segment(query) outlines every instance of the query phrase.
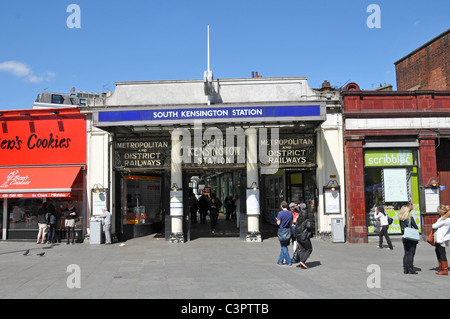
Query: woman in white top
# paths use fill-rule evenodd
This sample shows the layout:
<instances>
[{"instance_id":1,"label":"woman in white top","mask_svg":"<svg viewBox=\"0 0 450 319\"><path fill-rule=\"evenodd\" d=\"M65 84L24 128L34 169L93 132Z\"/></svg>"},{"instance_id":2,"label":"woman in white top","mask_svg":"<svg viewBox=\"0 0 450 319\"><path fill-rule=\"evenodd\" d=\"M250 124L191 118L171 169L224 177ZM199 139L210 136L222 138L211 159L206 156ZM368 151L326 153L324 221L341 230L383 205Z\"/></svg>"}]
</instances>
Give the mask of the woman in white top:
<instances>
[{"instance_id":1,"label":"woman in white top","mask_svg":"<svg viewBox=\"0 0 450 319\"><path fill-rule=\"evenodd\" d=\"M388 217L384 210L384 206L380 205L380 206L375 207L375 219L379 219L381 224L381 229L379 235L379 243L378 248L383 248L383 236L385 237L388 244L388 249L393 250L393 247L389 236L388 231L389 226Z\"/></svg>"},{"instance_id":2,"label":"woman in white top","mask_svg":"<svg viewBox=\"0 0 450 319\"><path fill-rule=\"evenodd\" d=\"M445 205L440 205L437 210L441 217L432 226L434 231L435 245L435 252L438 260L439 266L439 271L435 274L442 275L448 275L448 263L447 261L445 247L449 245L450 239L450 217L450 213L448 209Z\"/></svg>"}]
</instances>

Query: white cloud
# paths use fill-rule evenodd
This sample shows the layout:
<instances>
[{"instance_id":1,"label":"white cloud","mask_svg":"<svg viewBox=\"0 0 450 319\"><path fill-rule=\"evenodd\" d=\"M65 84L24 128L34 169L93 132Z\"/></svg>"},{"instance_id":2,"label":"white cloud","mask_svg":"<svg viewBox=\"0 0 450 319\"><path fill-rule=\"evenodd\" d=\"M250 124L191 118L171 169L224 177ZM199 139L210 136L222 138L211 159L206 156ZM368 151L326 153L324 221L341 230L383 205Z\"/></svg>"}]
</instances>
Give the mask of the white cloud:
<instances>
[{"instance_id":1,"label":"white cloud","mask_svg":"<svg viewBox=\"0 0 450 319\"><path fill-rule=\"evenodd\" d=\"M57 75L53 72L47 72L45 76L38 76L34 75L32 69L27 65L21 62L15 61L6 61L1 63L0 64L0 71L8 72L17 77L25 78L24 79L26 82L35 83L40 83L44 81L49 81Z\"/></svg>"}]
</instances>

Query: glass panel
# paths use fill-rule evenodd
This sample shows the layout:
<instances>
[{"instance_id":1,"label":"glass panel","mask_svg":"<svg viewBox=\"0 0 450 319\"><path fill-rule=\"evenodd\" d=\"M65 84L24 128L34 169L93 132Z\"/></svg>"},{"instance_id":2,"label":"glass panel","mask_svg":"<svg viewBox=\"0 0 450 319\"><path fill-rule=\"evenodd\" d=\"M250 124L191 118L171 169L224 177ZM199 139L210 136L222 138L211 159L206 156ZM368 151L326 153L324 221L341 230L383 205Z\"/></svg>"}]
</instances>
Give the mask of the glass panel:
<instances>
[{"instance_id":1,"label":"glass panel","mask_svg":"<svg viewBox=\"0 0 450 319\"><path fill-rule=\"evenodd\" d=\"M124 224L143 224L157 222L161 220L161 178L148 176L127 176L123 178L126 183L126 218L123 219Z\"/></svg>"}]
</instances>

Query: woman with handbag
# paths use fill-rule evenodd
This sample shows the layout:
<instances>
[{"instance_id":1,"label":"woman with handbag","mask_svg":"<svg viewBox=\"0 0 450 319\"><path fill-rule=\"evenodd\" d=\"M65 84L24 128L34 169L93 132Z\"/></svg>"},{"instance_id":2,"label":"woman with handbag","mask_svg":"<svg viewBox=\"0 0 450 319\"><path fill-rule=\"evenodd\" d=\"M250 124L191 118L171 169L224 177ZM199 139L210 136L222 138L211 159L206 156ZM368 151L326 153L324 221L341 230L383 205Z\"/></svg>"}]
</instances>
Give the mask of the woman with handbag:
<instances>
[{"instance_id":1,"label":"woman with handbag","mask_svg":"<svg viewBox=\"0 0 450 319\"><path fill-rule=\"evenodd\" d=\"M447 261L445 247L449 245L450 239L450 217L450 212L445 205L440 205L437 209L437 211L441 217L432 226L434 231L435 241L435 252L438 260L439 268L438 272L435 273L438 275L448 275L448 263Z\"/></svg>"},{"instance_id":2,"label":"woman with handbag","mask_svg":"<svg viewBox=\"0 0 450 319\"><path fill-rule=\"evenodd\" d=\"M402 241L404 249L403 264L404 270L404 274L417 274L414 269L413 265L416 248L418 241L413 240L402 237ZM406 228L410 228L419 229L415 222L414 218L410 214L411 208L408 206L402 206L399 213L399 218L402 236L404 233Z\"/></svg>"},{"instance_id":3,"label":"woman with handbag","mask_svg":"<svg viewBox=\"0 0 450 319\"><path fill-rule=\"evenodd\" d=\"M381 229L379 233L379 243L378 248L383 248L383 236L385 237L388 244L388 249L393 250L393 246L390 239L388 232L389 226L389 222L387 214L385 213L384 206L380 205L380 206L375 207L375 214L374 218L379 220L381 224Z\"/></svg>"},{"instance_id":4,"label":"woman with handbag","mask_svg":"<svg viewBox=\"0 0 450 319\"><path fill-rule=\"evenodd\" d=\"M276 218L277 225L279 225L278 233L278 237L281 246L281 250L280 255L278 261L278 265L282 265L284 259L287 265L291 267L292 263L287 246L288 246L290 241L291 235L291 231L290 226L291 228L293 218L293 214L288 210L288 205L286 201L282 201L281 206L282 210L278 214Z\"/></svg>"}]
</instances>

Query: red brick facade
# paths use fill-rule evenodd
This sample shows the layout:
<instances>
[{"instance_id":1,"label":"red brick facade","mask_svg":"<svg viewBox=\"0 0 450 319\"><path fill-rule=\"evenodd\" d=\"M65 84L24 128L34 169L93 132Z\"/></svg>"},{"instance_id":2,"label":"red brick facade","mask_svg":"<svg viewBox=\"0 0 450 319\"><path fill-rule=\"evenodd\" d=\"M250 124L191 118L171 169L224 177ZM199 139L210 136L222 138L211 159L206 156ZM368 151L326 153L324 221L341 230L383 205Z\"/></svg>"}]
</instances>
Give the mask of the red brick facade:
<instances>
[{"instance_id":1,"label":"red brick facade","mask_svg":"<svg viewBox=\"0 0 450 319\"><path fill-rule=\"evenodd\" d=\"M450 51L449 40L450 29L395 63L397 80L397 90L450 90Z\"/></svg>"},{"instance_id":2,"label":"red brick facade","mask_svg":"<svg viewBox=\"0 0 450 319\"><path fill-rule=\"evenodd\" d=\"M344 131L345 141L346 197L347 227L347 240L351 243L364 243L368 241L368 234L366 214L370 207L365 207L364 154L364 144L367 140L381 138L392 141L401 141L407 138L418 142L419 166L419 185L426 185L430 179L438 177L436 151L438 141L442 138L450 136L450 128L428 127L413 127L406 129L397 129L390 127L375 129L354 129L350 130L345 127ZM369 121L378 119L399 118L450 118L450 91L362 91L356 83L349 83L343 93L344 105L343 115L346 123L350 119L365 119ZM436 221L438 215L422 215L422 230L427 235L431 229L431 224ZM450 184L446 188L446 192L450 192Z\"/></svg>"},{"instance_id":3,"label":"red brick facade","mask_svg":"<svg viewBox=\"0 0 450 319\"><path fill-rule=\"evenodd\" d=\"M357 136L352 136L350 140L346 140L345 147L345 160L346 180L347 208L346 206L347 216L347 226L348 232L347 237L349 242L354 243L362 243L367 242L367 236L366 215L364 197L364 176L363 139Z\"/></svg>"}]
</instances>

